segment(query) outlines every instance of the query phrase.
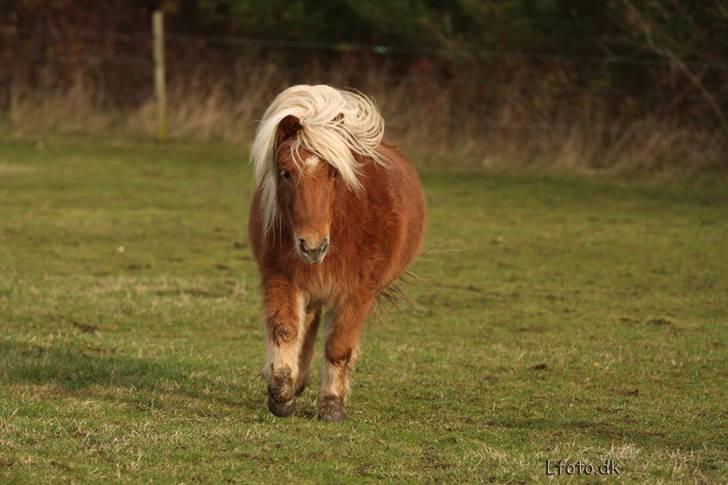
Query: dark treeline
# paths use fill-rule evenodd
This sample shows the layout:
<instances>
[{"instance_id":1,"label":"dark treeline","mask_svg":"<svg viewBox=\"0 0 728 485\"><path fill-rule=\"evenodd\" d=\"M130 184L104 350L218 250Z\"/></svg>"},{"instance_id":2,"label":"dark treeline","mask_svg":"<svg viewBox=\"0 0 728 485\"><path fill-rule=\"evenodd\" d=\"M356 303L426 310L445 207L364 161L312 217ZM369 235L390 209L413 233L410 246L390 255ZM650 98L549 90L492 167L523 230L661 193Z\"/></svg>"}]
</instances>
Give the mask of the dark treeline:
<instances>
[{"instance_id":1,"label":"dark treeline","mask_svg":"<svg viewBox=\"0 0 728 485\"><path fill-rule=\"evenodd\" d=\"M315 65L324 70L355 62L365 70L374 65L395 78L415 75L430 83L477 84L487 95L518 86L525 96L550 94L553 98L568 101L574 92L607 99L601 104L622 117L626 111L677 114L694 123L728 131L728 5L725 1L635 0L584 1L580 0L406 0L394 1L332 0L108 0L0 0L0 103L8 104L14 89L59 90L79 83L103 93L107 101L123 105L141 102L149 96L150 12L160 7L166 14L170 78L192 72L214 79L231 66L270 61L294 79L302 66Z\"/></svg>"}]
</instances>

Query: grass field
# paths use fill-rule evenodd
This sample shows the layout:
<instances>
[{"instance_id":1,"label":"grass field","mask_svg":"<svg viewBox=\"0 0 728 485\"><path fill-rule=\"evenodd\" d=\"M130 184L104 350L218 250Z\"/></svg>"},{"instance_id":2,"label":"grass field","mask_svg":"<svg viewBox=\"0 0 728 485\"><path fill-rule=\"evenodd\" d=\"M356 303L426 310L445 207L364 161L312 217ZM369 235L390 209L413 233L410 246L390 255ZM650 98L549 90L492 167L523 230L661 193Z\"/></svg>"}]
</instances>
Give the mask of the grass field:
<instances>
[{"instance_id":1,"label":"grass field","mask_svg":"<svg viewBox=\"0 0 728 485\"><path fill-rule=\"evenodd\" d=\"M384 305L367 325L347 422L328 425L315 420L315 388L305 391L292 418L278 419L267 413L265 385L259 375L264 352L257 275L244 232L252 177L241 152L219 146L58 139L44 142L4 141L0 145L0 482L85 481L370 481L374 480L531 482L547 480L546 459L555 467L560 459L597 465L612 457L624 480L662 482L724 482L728 477L728 190L718 181L697 187L529 174L431 172L423 174L430 210L427 250L412 268L421 278L405 287L415 303L401 309Z\"/></svg>"}]
</instances>

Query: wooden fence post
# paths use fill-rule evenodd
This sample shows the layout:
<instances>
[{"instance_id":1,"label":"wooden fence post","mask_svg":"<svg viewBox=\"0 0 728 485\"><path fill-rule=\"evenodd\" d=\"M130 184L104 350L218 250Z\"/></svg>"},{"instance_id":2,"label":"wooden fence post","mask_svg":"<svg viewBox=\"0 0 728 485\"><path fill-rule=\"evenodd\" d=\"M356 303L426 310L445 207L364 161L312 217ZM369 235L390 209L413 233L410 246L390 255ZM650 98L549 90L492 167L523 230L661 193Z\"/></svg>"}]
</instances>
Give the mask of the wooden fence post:
<instances>
[{"instance_id":1,"label":"wooden fence post","mask_svg":"<svg viewBox=\"0 0 728 485\"><path fill-rule=\"evenodd\" d=\"M157 106L157 139L161 141L166 137L167 130L166 107L166 92L165 69L164 34L163 12L160 10L155 10L152 15L153 44L154 74L155 91Z\"/></svg>"}]
</instances>

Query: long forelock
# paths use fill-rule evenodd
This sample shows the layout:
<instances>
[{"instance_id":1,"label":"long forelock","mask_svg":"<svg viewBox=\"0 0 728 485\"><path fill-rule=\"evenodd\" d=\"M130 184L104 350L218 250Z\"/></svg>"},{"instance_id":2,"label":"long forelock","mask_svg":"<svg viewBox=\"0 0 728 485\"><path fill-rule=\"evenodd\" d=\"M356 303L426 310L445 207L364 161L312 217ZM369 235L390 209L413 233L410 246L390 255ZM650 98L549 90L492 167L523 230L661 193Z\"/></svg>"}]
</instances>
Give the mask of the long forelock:
<instances>
[{"instance_id":1,"label":"long forelock","mask_svg":"<svg viewBox=\"0 0 728 485\"><path fill-rule=\"evenodd\" d=\"M280 93L267 109L258 127L251 151L251 158L254 168L257 187L262 193L261 207L266 234L272 230L278 216L276 200L277 181L276 176L276 137L279 123L287 116L294 115L299 121L301 126L290 146L296 163L302 162L299 155L301 150L307 150L335 168L346 185L355 192L363 189L359 177L359 164L355 155L372 159L375 163L386 164L386 159L376 150L383 138L384 122L372 100L359 93L335 89L327 85L296 85Z\"/></svg>"}]
</instances>

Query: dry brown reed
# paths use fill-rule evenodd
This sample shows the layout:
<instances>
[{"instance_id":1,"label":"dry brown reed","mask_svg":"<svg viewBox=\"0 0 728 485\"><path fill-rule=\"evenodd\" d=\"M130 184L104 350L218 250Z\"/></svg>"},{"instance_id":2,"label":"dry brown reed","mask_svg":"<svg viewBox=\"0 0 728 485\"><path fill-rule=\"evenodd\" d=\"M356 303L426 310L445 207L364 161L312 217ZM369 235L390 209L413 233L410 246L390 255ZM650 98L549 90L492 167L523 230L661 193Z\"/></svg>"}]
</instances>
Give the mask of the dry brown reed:
<instances>
[{"instance_id":1,"label":"dry brown reed","mask_svg":"<svg viewBox=\"0 0 728 485\"><path fill-rule=\"evenodd\" d=\"M619 98L620 109L615 109L615 100L576 90L570 97L554 96L551 90L540 88L549 82L535 82L526 75L488 90L475 76L446 81L417 72L393 77L391 66L342 62L334 71L312 61L293 75L270 62L246 62L227 69L225 76L213 76L201 69L170 74L168 99L169 139L223 142L247 147L258 118L276 93L291 84L324 82L341 87L354 87L374 97L385 117L387 138L401 146L422 167L551 169L581 172L652 173L681 175L728 167L726 138L718 131L709 130L662 113L629 113L630 98ZM78 75L70 88L38 91L15 86L4 110L0 111L0 127L15 136L43 136L55 133L75 133L153 138L156 119L155 103L151 92L140 92L136 103L119 103L90 80Z\"/></svg>"}]
</instances>

